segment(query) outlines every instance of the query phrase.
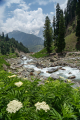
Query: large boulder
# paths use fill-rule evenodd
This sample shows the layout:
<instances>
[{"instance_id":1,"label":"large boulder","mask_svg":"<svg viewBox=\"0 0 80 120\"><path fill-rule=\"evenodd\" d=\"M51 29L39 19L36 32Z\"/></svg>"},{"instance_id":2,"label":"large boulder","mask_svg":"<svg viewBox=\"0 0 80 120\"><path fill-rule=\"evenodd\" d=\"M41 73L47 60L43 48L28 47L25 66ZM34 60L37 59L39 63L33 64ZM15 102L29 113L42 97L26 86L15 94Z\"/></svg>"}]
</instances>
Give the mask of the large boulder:
<instances>
[{"instance_id":1,"label":"large boulder","mask_svg":"<svg viewBox=\"0 0 80 120\"><path fill-rule=\"evenodd\" d=\"M71 76L69 76L68 79L72 79L77 78L73 75Z\"/></svg>"},{"instance_id":2,"label":"large boulder","mask_svg":"<svg viewBox=\"0 0 80 120\"><path fill-rule=\"evenodd\" d=\"M53 73L49 76L55 80L57 79L61 79L60 78L57 74Z\"/></svg>"},{"instance_id":3,"label":"large boulder","mask_svg":"<svg viewBox=\"0 0 80 120\"><path fill-rule=\"evenodd\" d=\"M51 69L46 72L51 73L58 71L58 68L53 68Z\"/></svg>"},{"instance_id":4,"label":"large boulder","mask_svg":"<svg viewBox=\"0 0 80 120\"><path fill-rule=\"evenodd\" d=\"M27 71L30 72L34 72L34 69L32 68L28 68Z\"/></svg>"},{"instance_id":5,"label":"large boulder","mask_svg":"<svg viewBox=\"0 0 80 120\"><path fill-rule=\"evenodd\" d=\"M54 62L58 60L55 58L50 58L50 62Z\"/></svg>"}]
</instances>

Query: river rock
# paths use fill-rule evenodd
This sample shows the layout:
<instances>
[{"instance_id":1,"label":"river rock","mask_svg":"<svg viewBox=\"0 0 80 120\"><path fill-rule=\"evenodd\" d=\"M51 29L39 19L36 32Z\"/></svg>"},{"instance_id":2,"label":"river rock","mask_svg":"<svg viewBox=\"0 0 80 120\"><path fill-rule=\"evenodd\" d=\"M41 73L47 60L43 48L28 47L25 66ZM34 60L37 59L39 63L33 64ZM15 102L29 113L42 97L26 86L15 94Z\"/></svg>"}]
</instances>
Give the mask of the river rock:
<instances>
[{"instance_id":1,"label":"river rock","mask_svg":"<svg viewBox=\"0 0 80 120\"><path fill-rule=\"evenodd\" d=\"M61 70L65 70L67 69L61 68Z\"/></svg>"},{"instance_id":2,"label":"river rock","mask_svg":"<svg viewBox=\"0 0 80 120\"><path fill-rule=\"evenodd\" d=\"M36 67L41 68L43 67L43 65L39 63L36 63Z\"/></svg>"},{"instance_id":3,"label":"river rock","mask_svg":"<svg viewBox=\"0 0 80 120\"><path fill-rule=\"evenodd\" d=\"M33 76L34 75L33 72L30 72L30 75Z\"/></svg>"},{"instance_id":4,"label":"river rock","mask_svg":"<svg viewBox=\"0 0 80 120\"><path fill-rule=\"evenodd\" d=\"M20 55L20 58L24 58L24 55Z\"/></svg>"},{"instance_id":5,"label":"river rock","mask_svg":"<svg viewBox=\"0 0 80 120\"><path fill-rule=\"evenodd\" d=\"M70 71L68 74L72 74Z\"/></svg>"},{"instance_id":6,"label":"river rock","mask_svg":"<svg viewBox=\"0 0 80 120\"><path fill-rule=\"evenodd\" d=\"M54 59L50 59L50 62L54 62L58 60L57 58L52 58Z\"/></svg>"},{"instance_id":7,"label":"river rock","mask_svg":"<svg viewBox=\"0 0 80 120\"><path fill-rule=\"evenodd\" d=\"M73 76L69 76L68 79L72 79L76 78L74 75Z\"/></svg>"},{"instance_id":8,"label":"river rock","mask_svg":"<svg viewBox=\"0 0 80 120\"><path fill-rule=\"evenodd\" d=\"M34 72L34 69L32 68L28 68L27 71L30 72Z\"/></svg>"},{"instance_id":9,"label":"river rock","mask_svg":"<svg viewBox=\"0 0 80 120\"><path fill-rule=\"evenodd\" d=\"M54 63L52 64L51 65L50 67L55 67Z\"/></svg>"},{"instance_id":10,"label":"river rock","mask_svg":"<svg viewBox=\"0 0 80 120\"><path fill-rule=\"evenodd\" d=\"M19 68L23 66L22 64L18 64L20 65L15 65L15 68Z\"/></svg>"},{"instance_id":11,"label":"river rock","mask_svg":"<svg viewBox=\"0 0 80 120\"><path fill-rule=\"evenodd\" d=\"M53 73L49 76L55 80L57 79L61 79L60 78L57 74Z\"/></svg>"},{"instance_id":12,"label":"river rock","mask_svg":"<svg viewBox=\"0 0 80 120\"><path fill-rule=\"evenodd\" d=\"M18 60L17 64L21 64L21 60Z\"/></svg>"},{"instance_id":13,"label":"river rock","mask_svg":"<svg viewBox=\"0 0 80 120\"><path fill-rule=\"evenodd\" d=\"M18 69L17 68L18 72L21 72L25 70L22 68Z\"/></svg>"},{"instance_id":14,"label":"river rock","mask_svg":"<svg viewBox=\"0 0 80 120\"><path fill-rule=\"evenodd\" d=\"M51 69L46 72L51 73L58 71L58 68L53 68Z\"/></svg>"},{"instance_id":15,"label":"river rock","mask_svg":"<svg viewBox=\"0 0 80 120\"><path fill-rule=\"evenodd\" d=\"M7 67L4 63L3 65L3 69L6 71L7 71Z\"/></svg>"},{"instance_id":16,"label":"river rock","mask_svg":"<svg viewBox=\"0 0 80 120\"><path fill-rule=\"evenodd\" d=\"M15 70L17 69L13 66L11 66L9 67L13 70Z\"/></svg>"},{"instance_id":17,"label":"river rock","mask_svg":"<svg viewBox=\"0 0 80 120\"><path fill-rule=\"evenodd\" d=\"M36 76L37 76L42 72L40 71L35 71L33 74Z\"/></svg>"}]
</instances>

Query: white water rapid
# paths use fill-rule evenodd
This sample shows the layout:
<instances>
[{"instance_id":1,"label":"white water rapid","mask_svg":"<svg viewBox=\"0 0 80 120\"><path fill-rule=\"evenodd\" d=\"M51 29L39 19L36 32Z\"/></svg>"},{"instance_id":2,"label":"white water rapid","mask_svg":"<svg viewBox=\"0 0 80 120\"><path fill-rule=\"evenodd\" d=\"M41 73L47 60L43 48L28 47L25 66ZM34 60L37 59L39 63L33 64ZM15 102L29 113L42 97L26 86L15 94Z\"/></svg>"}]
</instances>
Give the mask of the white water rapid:
<instances>
[{"instance_id":1,"label":"white water rapid","mask_svg":"<svg viewBox=\"0 0 80 120\"><path fill-rule=\"evenodd\" d=\"M61 67L63 68L58 70L59 71L54 72L54 73L67 79L69 78L67 77L74 76L75 76L75 79L73 80L80 81L80 70L76 69L78 68L73 68L66 66L65 67ZM24 57L22 61L22 64L24 64L24 67L28 68L32 68L36 71L41 71L41 72L40 76L41 75L48 77L52 74L48 73L47 72L47 71L53 68L58 68L62 66L50 67L48 69L48 67L40 69L41 68L37 68L35 64L29 64L35 60ZM62 70L63 69L65 70ZM69 74L70 73L72 74Z\"/></svg>"}]
</instances>

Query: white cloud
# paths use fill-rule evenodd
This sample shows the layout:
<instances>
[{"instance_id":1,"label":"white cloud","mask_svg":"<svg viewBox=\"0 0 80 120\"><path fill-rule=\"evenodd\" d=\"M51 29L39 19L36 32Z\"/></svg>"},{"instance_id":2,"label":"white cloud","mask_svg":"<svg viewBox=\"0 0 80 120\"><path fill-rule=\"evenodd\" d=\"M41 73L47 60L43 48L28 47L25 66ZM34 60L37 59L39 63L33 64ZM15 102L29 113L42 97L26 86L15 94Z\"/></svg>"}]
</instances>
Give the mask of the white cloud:
<instances>
[{"instance_id":1,"label":"white cloud","mask_svg":"<svg viewBox=\"0 0 80 120\"><path fill-rule=\"evenodd\" d=\"M50 12L51 15L54 15L54 12Z\"/></svg>"},{"instance_id":2,"label":"white cloud","mask_svg":"<svg viewBox=\"0 0 80 120\"><path fill-rule=\"evenodd\" d=\"M62 7L60 8L64 10L65 9L67 4L67 0L65 0L65 3L63 5L62 3L60 7Z\"/></svg>"},{"instance_id":3,"label":"white cloud","mask_svg":"<svg viewBox=\"0 0 80 120\"><path fill-rule=\"evenodd\" d=\"M10 7L11 5L11 4L15 3L16 4L20 3L22 0L6 0L6 6Z\"/></svg>"},{"instance_id":4,"label":"white cloud","mask_svg":"<svg viewBox=\"0 0 80 120\"><path fill-rule=\"evenodd\" d=\"M39 4L40 5L47 5L48 3L48 1L41 0L37 0L37 1Z\"/></svg>"},{"instance_id":5,"label":"white cloud","mask_svg":"<svg viewBox=\"0 0 80 120\"><path fill-rule=\"evenodd\" d=\"M8 18L4 24L3 25L2 30L5 32L9 32L14 30L18 30L28 33L33 33L37 35L39 33L39 29L44 26L45 15L43 13L41 8L36 9L38 10L30 11L25 11L22 9L17 9L13 11L14 17L12 18Z\"/></svg>"},{"instance_id":6,"label":"white cloud","mask_svg":"<svg viewBox=\"0 0 80 120\"><path fill-rule=\"evenodd\" d=\"M38 5L46 5L52 2L55 3L59 3L60 5L65 4L66 1L69 1L67 0L36 0L35 2L36 4L36 2L40 4Z\"/></svg>"}]
</instances>

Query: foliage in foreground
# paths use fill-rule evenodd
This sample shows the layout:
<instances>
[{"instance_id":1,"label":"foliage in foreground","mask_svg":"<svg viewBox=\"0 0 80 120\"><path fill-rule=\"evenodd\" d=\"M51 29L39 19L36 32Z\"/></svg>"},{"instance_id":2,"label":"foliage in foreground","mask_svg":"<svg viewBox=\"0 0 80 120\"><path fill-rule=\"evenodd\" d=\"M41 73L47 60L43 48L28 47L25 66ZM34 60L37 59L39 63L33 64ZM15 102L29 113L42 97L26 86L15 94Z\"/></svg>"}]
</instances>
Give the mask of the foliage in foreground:
<instances>
[{"instance_id":1,"label":"foliage in foreground","mask_svg":"<svg viewBox=\"0 0 80 120\"><path fill-rule=\"evenodd\" d=\"M49 78L47 82L46 80L44 85L42 85L38 86L38 81L41 81L37 79L36 79L31 82L28 80L17 78L16 75L11 75L11 73L7 73L4 71L0 71L0 120L39 120L78 120L78 117L80 120L80 88L75 89L70 86L73 84L69 83L65 83L62 81L57 80L55 81L50 78ZM16 103L18 105L16 106L15 106ZM13 103L14 103L15 103L14 106Z\"/></svg>"}]
</instances>

